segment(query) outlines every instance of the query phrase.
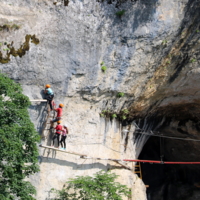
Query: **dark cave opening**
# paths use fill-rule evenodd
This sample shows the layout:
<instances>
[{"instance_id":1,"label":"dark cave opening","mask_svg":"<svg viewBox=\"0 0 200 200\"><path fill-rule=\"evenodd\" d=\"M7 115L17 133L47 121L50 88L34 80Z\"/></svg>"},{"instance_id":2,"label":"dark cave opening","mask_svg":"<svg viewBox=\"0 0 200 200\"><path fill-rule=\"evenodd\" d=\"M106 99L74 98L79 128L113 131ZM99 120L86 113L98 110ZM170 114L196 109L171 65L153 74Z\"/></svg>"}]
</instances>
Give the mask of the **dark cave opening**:
<instances>
[{"instance_id":1,"label":"dark cave opening","mask_svg":"<svg viewBox=\"0 0 200 200\"><path fill-rule=\"evenodd\" d=\"M147 189L147 196L148 200L195 200L200 199L200 165L195 165L163 164L159 164L141 163L142 175L142 179L145 185L150 185ZM188 148L182 144L186 141L175 141L172 139L161 139L158 137L150 137L144 146L142 151L138 159L145 160L161 160L161 155L164 162L165 161L183 161L182 159L185 157L183 153L185 149L185 154L188 154ZM176 154L181 154L174 157L169 149L169 145L171 150L174 145L174 150L177 146L177 143L180 143L182 147L182 151L177 152ZM196 161L200 161L198 158L199 155L196 156ZM188 162L195 160L187 160ZM186 156L187 159L189 158ZM195 154L195 152L192 153ZM179 159L180 160L174 160Z\"/></svg>"}]
</instances>

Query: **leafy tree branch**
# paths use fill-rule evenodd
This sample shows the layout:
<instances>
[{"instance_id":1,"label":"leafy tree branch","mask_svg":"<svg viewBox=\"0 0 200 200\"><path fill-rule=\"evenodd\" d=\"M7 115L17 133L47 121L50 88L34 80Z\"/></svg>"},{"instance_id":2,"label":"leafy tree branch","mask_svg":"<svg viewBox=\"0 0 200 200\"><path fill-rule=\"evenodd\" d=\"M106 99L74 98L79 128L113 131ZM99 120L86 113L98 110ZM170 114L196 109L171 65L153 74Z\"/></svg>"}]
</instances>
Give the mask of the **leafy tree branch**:
<instances>
[{"instance_id":1,"label":"leafy tree branch","mask_svg":"<svg viewBox=\"0 0 200 200\"><path fill-rule=\"evenodd\" d=\"M28 182L24 180L24 178L34 173L39 171L38 162L38 152L36 142L39 141L39 136L35 129L33 124L30 120L27 108L29 107L30 103L29 98L22 94L22 89L20 85L16 83L5 75L1 74L0 75L0 141L0 200L7 200L16 199L25 200L30 200L35 199L31 196L36 192L33 186Z\"/></svg>"},{"instance_id":2,"label":"leafy tree branch","mask_svg":"<svg viewBox=\"0 0 200 200\"><path fill-rule=\"evenodd\" d=\"M127 197L130 196L130 192L127 186L121 184L117 182L114 180L118 177L115 173L101 171L95 174L94 173L94 177L90 176L77 176L77 177L66 182L66 186L65 184L62 190L59 190L53 189L50 191L56 194L56 198L54 199L67 200L118 200L122 200L122 197L125 196Z\"/></svg>"}]
</instances>

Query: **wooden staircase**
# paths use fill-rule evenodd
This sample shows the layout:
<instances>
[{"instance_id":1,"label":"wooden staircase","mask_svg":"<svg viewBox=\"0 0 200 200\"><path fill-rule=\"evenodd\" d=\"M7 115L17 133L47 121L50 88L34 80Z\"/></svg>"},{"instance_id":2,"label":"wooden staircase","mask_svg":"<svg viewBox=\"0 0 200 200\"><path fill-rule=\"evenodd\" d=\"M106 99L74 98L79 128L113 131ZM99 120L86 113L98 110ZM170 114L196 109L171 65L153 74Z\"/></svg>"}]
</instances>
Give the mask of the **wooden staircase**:
<instances>
[{"instance_id":1,"label":"wooden staircase","mask_svg":"<svg viewBox=\"0 0 200 200\"><path fill-rule=\"evenodd\" d=\"M141 167L141 163L139 163L141 162L137 163L136 162L135 169L134 173L138 174L138 176L141 180L142 178L142 172ZM150 185L145 185L146 188L150 187L148 186Z\"/></svg>"},{"instance_id":2,"label":"wooden staircase","mask_svg":"<svg viewBox=\"0 0 200 200\"><path fill-rule=\"evenodd\" d=\"M53 132L53 128L51 131L50 127L50 123L51 125L50 120L53 120L51 119L55 118L56 112L54 111L50 111L50 107L48 103L47 102L46 112L47 110L47 115L43 125L41 136L42 141L43 140L48 139L48 138L50 134L52 130ZM53 107L55 106L54 100L52 103L54 104Z\"/></svg>"},{"instance_id":3,"label":"wooden staircase","mask_svg":"<svg viewBox=\"0 0 200 200\"><path fill-rule=\"evenodd\" d=\"M141 163L139 163L141 162L137 163L136 162L135 169L134 173L138 174L138 176L141 180L142 178L142 174L141 167Z\"/></svg>"}]
</instances>

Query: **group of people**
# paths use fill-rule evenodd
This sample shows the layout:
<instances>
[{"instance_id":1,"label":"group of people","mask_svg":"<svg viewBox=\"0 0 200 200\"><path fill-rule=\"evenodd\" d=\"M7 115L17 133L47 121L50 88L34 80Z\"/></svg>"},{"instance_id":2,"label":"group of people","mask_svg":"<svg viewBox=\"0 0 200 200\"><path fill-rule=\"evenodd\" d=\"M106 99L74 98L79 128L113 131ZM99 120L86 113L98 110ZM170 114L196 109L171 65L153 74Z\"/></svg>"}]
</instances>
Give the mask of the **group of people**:
<instances>
[{"instance_id":1,"label":"group of people","mask_svg":"<svg viewBox=\"0 0 200 200\"><path fill-rule=\"evenodd\" d=\"M64 150L66 150L66 139L68 132L69 134L68 129L66 124L62 126L61 124L60 126L61 121L57 121L57 126L55 127L56 131L54 136L53 137L52 141L53 141L52 147L54 147L54 140L57 138L58 147L56 148L59 148L59 144L61 144L61 148L59 149ZM61 141L60 138L60 134L61 136Z\"/></svg>"},{"instance_id":2,"label":"group of people","mask_svg":"<svg viewBox=\"0 0 200 200\"><path fill-rule=\"evenodd\" d=\"M57 122L57 126L55 128L55 133L52 139L53 142L52 147L54 147L54 141L57 137L58 148L57 146L58 149L60 144L61 144L61 148L59 149L66 150L66 139L68 132L69 134L68 129L66 124L62 126L60 121L62 116L62 108L65 106L61 103L58 108L55 108L55 105L53 100L54 96L53 90L51 88L49 84L48 83L45 87L44 93L46 94L46 98L48 102L50 107L50 111L54 110L57 114L55 118L50 121L50 129L53 129L54 127L54 123ZM61 136L61 141L60 138L60 134Z\"/></svg>"}]
</instances>

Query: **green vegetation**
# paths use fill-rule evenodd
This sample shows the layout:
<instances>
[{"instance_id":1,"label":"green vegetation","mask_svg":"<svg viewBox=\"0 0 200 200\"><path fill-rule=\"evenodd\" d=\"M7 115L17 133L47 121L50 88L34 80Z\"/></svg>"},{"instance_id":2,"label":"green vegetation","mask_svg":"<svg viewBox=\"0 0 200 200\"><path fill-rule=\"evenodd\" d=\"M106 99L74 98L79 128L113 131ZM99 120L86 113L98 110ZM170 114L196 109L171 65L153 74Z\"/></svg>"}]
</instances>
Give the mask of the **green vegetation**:
<instances>
[{"instance_id":1,"label":"green vegetation","mask_svg":"<svg viewBox=\"0 0 200 200\"><path fill-rule=\"evenodd\" d=\"M121 11L116 12L116 15L120 17L124 15L125 14L125 10L121 10Z\"/></svg>"},{"instance_id":2,"label":"green vegetation","mask_svg":"<svg viewBox=\"0 0 200 200\"><path fill-rule=\"evenodd\" d=\"M35 131L33 123L30 121L29 114L27 109L30 104L29 98L22 94L22 90L21 86L10 79L6 76L0 73L0 142L0 173L1 171L0 180L0 200L10 200L14 199L25 200L32 200L34 199L31 195L36 192L33 186L29 182L24 180L28 176L34 173L39 171L38 162L38 151L36 143L39 139L39 134Z\"/></svg>"},{"instance_id":3,"label":"green vegetation","mask_svg":"<svg viewBox=\"0 0 200 200\"><path fill-rule=\"evenodd\" d=\"M4 45L8 46L2 50L7 51L6 56L2 54L1 50L0 52L0 63L4 64L9 62L10 60L10 55L14 56L14 57L18 56L21 57L26 54L26 51L28 51L30 47L29 43L30 41L35 44L39 44L39 39L37 39L35 35L26 35L25 38L25 42L21 45L19 49L16 50L12 45L13 45L13 42L11 42L11 44L6 43L8 42L4 42Z\"/></svg>"},{"instance_id":4,"label":"green vegetation","mask_svg":"<svg viewBox=\"0 0 200 200\"><path fill-rule=\"evenodd\" d=\"M117 95L118 98L119 96L119 98L124 96L124 93L123 92L119 92Z\"/></svg>"},{"instance_id":5,"label":"green vegetation","mask_svg":"<svg viewBox=\"0 0 200 200\"><path fill-rule=\"evenodd\" d=\"M167 45L168 41L166 39L162 41L162 45Z\"/></svg>"},{"instance_id":6,"label":"green vegetation","mask_svg":"<svg viewBox=\"0 0 200 200\"><path fill-rule=\"evenodd\" d=\"M105 74L105 72L107 69L108 68L104 65L105 63L103 61L99 64L101 65L101 69Z\"/></svg>"},{"instance_id":7,"label":"green vegetation","mask_svg":"<svg viewBox=\"0 0 200 200\"><path fill-rule=\"evenodd\" d=\"M88 176L77 176L77 177L66 182L66 185L64 185L62 190L60 190L52 189L51 192L56 194L56 198L53 199L57 200L55 199L66 200L81 200L79 199L86 200L105 200L103 199L110 200L122 200L123 196L128 197L130 196L130 192L126 185L122 185L114 180L118 177L115 173L101 171L95 174L94 173L94 177Z\"/></svg>"},{"instance_id":8,"label":"green vegetation","mask_svg":"<svg viewBox=\"0 0 200 200\"><path fill-rule=\"evenodd\" d=\"M185 36L186 32L187 31L183 31L181 34L181 36Z\"/></svg>"},{"instance_id":9,"label":"green vegetation","mask_svg":"<svg viewBox=\"0 0 200 200\"><path fill-rule=\"evenodd\" d=\"M7 31L12 30L17 30L21 27L19 25L15 24L3 24L5 25L0 25L0 31L7 30Z\"/></svg>"},{"instance_id":10,"label":"green vegetation","mask_svg":"<svg viewBox=\"0 0 200 200\"><path fill-rule=\"evenodd\" d=\"M125 109L121 111L125 114L128 114L129 113L128 109Z\"/></svg>"},{"instance_id":11,"label":"green vegetation","mask_svg":"<svg viewBox=\"0 0 200 200\"><path fill-rule=\"evenodd\" d=\"M121 118L123 119L121 120L125 120L127 118L124 114Z\"/></svg>"},{"instance_id":12,"label":"green vegetation","mask_svg":"<svg viewBox=\"0 0 200 200\"><path fill-rule=\"evenodd\" d=\"M128 109L124 109L120 111L119 115L118 115L121 120L126 120L129 116L129 110Z\"/></svg>"},{"instance_id":13,"label":"green vegetation","mask_svg":"<svg viewBox=\"0 0 200 200\"><path fill-rule=\"evenodd\" d=\"M196 59L193 58L189 61L192 63L196 62Z\"/></svg>"},{"instance_id":14,"label":"green vegetation","mask_svg":"<svg viewBox=\"0 0 200 200\"><path fill-rule=\"evenodd\" d=\"M109 118L111 119L118 118L120 120L124 120L128 119L130 115L129 116L129 111L128 109L124 109L117 113L108 109L109 110L103 110L100 114L101 117Z\"/></svg>"},{"instance_id":15,"label":"green vegetation","mask_svg":"<svg viewBox=\"0 0 200 200\"><path fill-rule=\"evenodd\" d=\"M102 66L105 64L103 61L99 64Z\"/></svg>"},{"instance_id":16,"label":"green vegetation","mask_svg":"<svg viewBox=\"0 0 200 200\"><path fill-rule=\"evenodd\" d=\"M113 118L117 118L117 115L116 114L112 114L111 117Z\"/></svg>"},{"instance_id":17,"label":"green vegetation","mask_svg":"<svg viewBox=\"0 0 200 200\"><path fill-rule=\"evenodd\" d=\"M8 48L6 48L2 50L6 51L9 51L11 49Z\"/></svg>"},{"instance_id":18,"label":"green vegetation","mask_svg":"<svg viewBox=\"0 0 200 200\"><path fill-rule=\"evenodd\" d=\"M14 25L11 25L11 29L17 30L21 27L20 26L16 24L12 24Z\"/></svg>"},{"instance_id":19,"label":"green vegetation","mask_svg":"<svg viewBox=\"0 0 200 200\"><path fill-rule=\"evenodd\" d=\"M100 113L101 118L102 117L106 117L105 116L103 113Z\"/></svg>"},{"instance_id":20,"label":"green vegetation","mask_svg":"<svg viewBox=\"0 0 200 200\"><path fill-rule=\"evenodd\" d=\"M103 110L100 114L101 117L106 117L106 116L108 112L107 110Z\"/></svg>"},{"instance_id":21,"label":"green vegetation","mask_svg":"<svg viewBox=\"0 0 200 200\"><path fill-rule=\"evenodd\" d=\"M196 31L197 33L200 32L198 29Z\"/></svg>"},{"instance_id":22,"label":"green vegetation","mask_svg":"<svg viewBox=\"0 0 200 200\"><path fill-rule=\"evenodd\" d=\"M168 60L167 62L166 60L166 64L169 64L172 63Z\"/></svg>"},{"instance_id":23,"label":"green vegetation","mask_svg":"<svg viewBox=\"0 0 200 200\"><path fill-rule=\"evenodd\" d=\"M105 74L105 72L107 69L107 67L106 66L102 66L101 69Z\"/></svg>"},{"instance_id":24,"label":"green vegetation","mask_svg":"<svg viewBox=\"0 0 200 200\"><path fill-rule=\"evenodd\" d=\"M172 54L168 54L168 56L167 57L171 59L172 58Z\"/></svg>"}]
</instances>

